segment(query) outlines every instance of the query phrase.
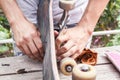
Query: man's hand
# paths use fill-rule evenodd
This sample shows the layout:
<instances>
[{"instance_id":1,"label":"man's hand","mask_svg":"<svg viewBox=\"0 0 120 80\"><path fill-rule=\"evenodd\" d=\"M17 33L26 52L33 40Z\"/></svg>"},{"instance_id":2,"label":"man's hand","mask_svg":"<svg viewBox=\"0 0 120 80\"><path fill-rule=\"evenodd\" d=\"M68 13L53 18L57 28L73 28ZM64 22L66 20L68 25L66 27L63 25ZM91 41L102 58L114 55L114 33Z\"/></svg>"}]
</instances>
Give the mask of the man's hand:
<instances>
[{"instance_id":1,"label":"man's hand","mask_svg":"<svg viewBox=\"0 0 120 80\"><path fill-rule=\"evenodd\" d=\"M110 0L90 0L86 9L83 16L82 17L80 21L79 21L77 26L73 28L65 29L61 32L60 33L60 34L55 31L55 34L59 35L58 36L56 40L56 46L58 59L61 59L65 57L71 57L75 59L76 57L80 55L81 52L84 48L90 36L94 30L96 24L98 20L104 9L109 1Z\"/></svg>"},{"instance_id":2,"label":"man's hand","mask_svg":"<svg viewBox=\"0 0 120 80\"><path fill-rule=\"evenodd\" d=\"M40 39L40 34L37 30L35 26L30 22L27 20L26 19L18 5L17 6L16 0L0 0L0 6L4 12L10 24L10 28L11 27L14 34L14 38L17 45L22 51L23 52L31 58L35 59L42 60L43 55L42 54L42 43Z\"/></svg>"},{"instance_id":3,"label":"man's hand","mask_svg":"<svg viewBox=\"0 0 120 80\"><path fill-rule=\"evenodd\" d=\"M85 27L81 27L75 26L77 27L62 30L56 39L56 44L57 56L59 60L60 60L65 57L71 57L75 59L76 58L80 55L81 52L84 48L86 44L86 42L87 42L90 35L86 31L84 28ZM56 32L55 30L55 34L59 34Z\"/></svg>"},{"instance_id":4,"label":"man's hand","mask_svg":"<svg viewBox=\"0 0 120 80\"><path fill-rule=\"evenodd\" d=\"M42 43L40 39L40 34L35 26L31 23L26 20L24 21L20 21L17 23L11 25L12 30L14 34L14 38L17 45L20 49L20 50L30 57L30 58L35 59L37 59L41 61L43 57L42 50Z\"/></svg>"}]
</instances>

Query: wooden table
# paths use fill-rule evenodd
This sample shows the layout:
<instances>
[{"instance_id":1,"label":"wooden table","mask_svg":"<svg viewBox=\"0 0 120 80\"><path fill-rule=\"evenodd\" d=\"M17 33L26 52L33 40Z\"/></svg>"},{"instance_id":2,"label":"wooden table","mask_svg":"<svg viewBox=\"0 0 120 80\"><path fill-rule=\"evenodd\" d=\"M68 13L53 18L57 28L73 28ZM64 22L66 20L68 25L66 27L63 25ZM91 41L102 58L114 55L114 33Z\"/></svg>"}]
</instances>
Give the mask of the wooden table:
<instances>
[{"instance_id":1,"label":"wooden table","mask_svg":"<svg viewBox=\"0 0 120 80\"><path fill-rule=\"evenodd\" d=\"M18 56L20 57L15 57L1 58L0 61L0 80L42 80L42 64L36 61L34 61L30 59L26 56ZM107 50L115 52L120 52L120 46L115 46L111 47L106 47L94 49L98 52L98 61L96 66L95 67L97 72L97 76L96 80L120 80L120 74L107 58L105 54L104 54ZM71 76L65 77L67 76L65 76L60 73L60 76L61 80L71 80ZM17 71L21 69L26 69L24 70L28 72L26 73L18 74Z\"/></svg>"}]
</instances>

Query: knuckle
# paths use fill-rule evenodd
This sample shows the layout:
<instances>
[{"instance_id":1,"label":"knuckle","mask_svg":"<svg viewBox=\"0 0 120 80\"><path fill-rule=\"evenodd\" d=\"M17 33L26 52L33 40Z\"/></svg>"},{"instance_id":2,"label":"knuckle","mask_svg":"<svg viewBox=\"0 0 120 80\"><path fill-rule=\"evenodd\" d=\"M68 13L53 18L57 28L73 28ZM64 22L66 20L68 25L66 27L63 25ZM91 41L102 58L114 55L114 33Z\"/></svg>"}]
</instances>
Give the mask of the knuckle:
<instances>
[{"instance_id":1,"label":"knuckle","mask_svg":"<svg viewBox=\"0 0 120 80\"><path fill-rule=\"evenodd\" d=\"M63 50L64 52L68 50L69 49L65 46L63 46Z\"/></svg>"},{"instance_id":2,"label":"knuckle","mask_svg":"<svg viewBox=\"0 0 120 80\"><path fill-rule=\"evenodd\" d=\"M56 42L61 42L61 38L59 37L57 37Z\"/></svg>"},{"instance_id":3,"label":"knuckle","mask_svg":"<svg viewBox=\"0 0 120 80\"><path fill-rule=\"evenodd\" d=\"M16 45L19 47L25 42L23 41L25 40L21 39L17 42L16 41Z\"/></svg>"},{"instance_id":4,"label":"knuckle","mask_svg":"<svg viewBox=\"0 0 120 80\"><path fill-rule=\"evenodd\" d=\"M16 44L19 48L21 46L20 42L17 42Z\"/></svg>"},{"instance_id":5,"label":"knuckle","mask_svg":"<svg viewBox=\"0 0 120 80\"><path fill-rule=\"evenodd\" d=\"M73 54L75 52L72 50L70 50L70 53Z\"/></svg>"},{"instance_id":6,"label":"knuckle","mask_svg":"<svg viewBox=\"0 0 120 80\"><path fill-rule=\"evenodd\" d=\"M31 36L36 37L37 36L37 32L36 31L32 31L34 32L31 32Z\"/></svg>"},{"instance_id":7,"label":"knuckle","mask_svg":"<svg viewBox=\"0 0 120 80\"><path fill-rule=\"evenodd\" d=\"M39 44L38 47L38 49L42 49L42 44Z\"/></svg>"},{"instance_id":8,"label":"knuckle","mask_svg":"<svg viewBox=\"0 0 120 80\"><path fill-rule=\"evenodd\" d=\"M33 53L34 55L38 54L38 50L34 50Z\"/></svg>"},{"instance_id":9,"label":"knuckle","mask_svg":"<svg viewBox=\"0 0 120 80\"><path fill-rule=\"evenodd\" d=\"M28 35L27 35L23 37L24 42L25 40L28 41L30 40L30 36Z\"/></svg>"},{"instance_id":10,"label":"knuckle","mask_svg":"<svg viewBox=\"0 0 120 80\"><path fill-rule=\"evenodd\" d=\"M79 52L80 50L81 52L81 48L77 45L75 45L75 51Z\"/></svg>"},{"instance_id":11,"label":"knuckle","mask_svg":"<svg viewBox=\"0 0 120 80\"><path fill-rule=\"evenodd\" d=\"M64 55L61 55L61 59L62 59L68 56Z\"/></svg>"},{"instance_id":12,"label":"knuckle","mask_svg":"<svg viewBox=\"0 0 120 80\"><path fill-rule=\"evenodd\" d=\"M78 49L77 47L76 52L81 53L82 50L79 48Z\"/></svg>"}]
</instances>

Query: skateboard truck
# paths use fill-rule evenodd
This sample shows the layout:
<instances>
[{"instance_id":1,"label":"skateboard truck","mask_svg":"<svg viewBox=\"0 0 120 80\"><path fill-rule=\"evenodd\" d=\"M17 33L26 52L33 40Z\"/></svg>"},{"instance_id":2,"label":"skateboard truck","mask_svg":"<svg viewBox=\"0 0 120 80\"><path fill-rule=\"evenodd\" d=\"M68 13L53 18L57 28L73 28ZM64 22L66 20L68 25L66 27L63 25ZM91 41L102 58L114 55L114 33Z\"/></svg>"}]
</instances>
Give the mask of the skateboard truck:
<instances>
[{"instance_id":1,"label":"skateboard truck","mask_svg":"<svg viewBox=\"0 0 120 80\"><path fill-rule=\"evenodd\" d=\"M70 10L74 9L76 0L59 0L59 7L64 10L61 18L59 22L58 21L59 32L63 31L62 30L67 28L66 23L67 25L69 14L69 10ZM65 75L71 75L72 74L72 70L75 65L77 65L77 64L74 59L67 57L69 58L65 58L60 61L60 68L61 72Z\"/></svg>"},{"instance_id":2,"label":"skateboard truck","mask_svg":"<svg viewBox=\"0 0 120 80\"><path fill-rule=\"evenodd\" d=\"M76 0L59 0L59 7L64 10L63 13L63 14L58 24L59 30L60 31L68 27L66 25L68 20L69 14L68 13L70 12L68 11L74 9Z\"/></svg>"},{"instance_id":3,"label":"skateboard truck","mask_svg":"<svg viewBox=\"0 0 120 80\"><path fill-rule=\"evenodd\" d=\"M60 70L63 74L68 76L71 75L72 75L72 80L95 80L96 76L96 73L94 69L91 65L83 64L79 64L78 66L75 60L69 57L65 58L60 61ZM76 0L60 0L59 3L59 7L64 10L63 14L58 24L59 30L60 33L62 30L67 28L67 27L66 25L68 20L69 14L68 15L70 9L71 11L75 6L75 4Z\"/></svg>"}]
</instances>

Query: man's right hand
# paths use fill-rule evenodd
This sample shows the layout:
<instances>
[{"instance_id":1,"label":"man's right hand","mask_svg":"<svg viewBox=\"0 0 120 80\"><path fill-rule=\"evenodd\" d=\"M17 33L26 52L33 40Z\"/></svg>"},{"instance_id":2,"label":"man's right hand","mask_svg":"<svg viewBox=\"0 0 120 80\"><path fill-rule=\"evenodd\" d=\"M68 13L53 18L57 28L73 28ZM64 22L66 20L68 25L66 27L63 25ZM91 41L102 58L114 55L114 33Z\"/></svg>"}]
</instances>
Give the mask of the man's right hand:
<instances>
[{"instance_id":1,"label":"man's right hand","mask_svg":"<svg viewBox=\"0 0 120 80\"><path fill-rule=\"evenodd\" d=\"M43 56L42 43L40 37L40 32L38 32L38 31L34 24L33 24L26 20L22 21L21 21L11 24L11 27L14 34L14 39L16 43L20 50L31 58L33 59L37 59L41 61L42 61Z\"/></svg>"}]
</instances>

